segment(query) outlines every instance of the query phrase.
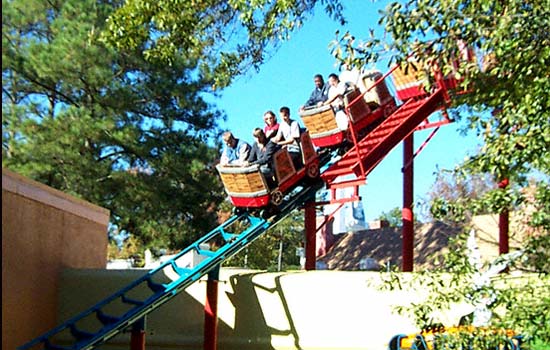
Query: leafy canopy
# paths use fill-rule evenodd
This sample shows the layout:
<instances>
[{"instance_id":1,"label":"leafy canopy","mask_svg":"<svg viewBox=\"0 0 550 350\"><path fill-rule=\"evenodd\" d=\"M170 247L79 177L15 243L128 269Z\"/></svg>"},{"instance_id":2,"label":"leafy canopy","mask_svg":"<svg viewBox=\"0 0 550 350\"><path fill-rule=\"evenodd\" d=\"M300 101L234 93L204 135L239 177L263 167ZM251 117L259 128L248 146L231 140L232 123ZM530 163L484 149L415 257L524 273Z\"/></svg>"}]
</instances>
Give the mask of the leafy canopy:
<instances>
[{"instance_id":1,"label":"leafy canopy","mask_svg":"<svg viewBox=\"0 0 550 350\"><path fill-rule=\"evenodd\" d=\"M25 1L3 1L3 26L2 161L3 166L53 187L109 209L111 213L112 234L123 232L134 235L145 245L179 247L216 224L215 205L223 199L223 189L211 165L219 155L211 140L218 135L218 122L224 116L203 98L210 90L210 82L196 77L196 60L180 57L168 65L147 61L137 50L119 50L107 47L99 39L107 19L116 8L112 3L92 0L44 1L35 0Z\"/></svg>"},{"instance_id":2,"label":"leafy canopy","mask_svg":"<svg viewBox=\"0 0 550 350\"><path fill-rule=\"evenodd\" d=\"M231 0L227 1L211 0L131 0L126 2L108 19L108 27L103 37L106 42L117 48L143 51L145 58L153 62L162 62L170 65L182 58L196 61L198 74L214 82L214 87L226 87L233 77L243 73L252 67L257 68L279 43L289 38L292 31L300 27L312 12L317 3L323 4L326 12L341 23L346 22L341 14L342 6L339 0Z\"/></svg>"},{"instance_id":3,"label":"leafy canopy","mask_svg":"<svg viewBox=\"0 0 550 350\"><path fill-rule=\"evenodd\" d=\"M312 13L319 2L333 18L343 22L340 0L244 1L187 0L165 1L134 0L128 1L58 0L46 2L35 0L3 0L3 139L3 166L56 188L85 199L111 210L111 234L135 235L144 246L174 248L181 247L216 224L216 207L223 197L223 190L212 166L217 157L218 121L225 116L206 100L213 88L227 87L233 77L261 64L267 55Z\"/></svg>"},{"instance_id":4,"label":"leafy canopy","mask_svg":"<svg viewBox=\"0 0 550 350\"><path fill-rule=\"evenodd\" d=\"M445 74L456 70L452 63L461 55L460 44L465 43L476 52L476 60L467 64L461 64L456 73L458 77L463 79L462 86L471 92L457 97L455 106L467 106L466 113L470 127L476 130L484 139L484 149L471 160L469 167L492 174L496 178L523 181L525 173L535 169L547 174L550 167L550 157L547 151L550 143L550 112L548 94L550 83L547 64L550 58L550 0L527 2L519 0L496 2L484 0L470 1L451 1L415 0L404 3L394 2L388 5L379 22L385 29L388 37L382 38L371 37L359 42L349 33L343 36L334 50L336 57L344 62L360 66L377 61L382 53L391 53L390 63L403 61L414 51L421 60L435 62Z\"/></svg>"}]
</instances>

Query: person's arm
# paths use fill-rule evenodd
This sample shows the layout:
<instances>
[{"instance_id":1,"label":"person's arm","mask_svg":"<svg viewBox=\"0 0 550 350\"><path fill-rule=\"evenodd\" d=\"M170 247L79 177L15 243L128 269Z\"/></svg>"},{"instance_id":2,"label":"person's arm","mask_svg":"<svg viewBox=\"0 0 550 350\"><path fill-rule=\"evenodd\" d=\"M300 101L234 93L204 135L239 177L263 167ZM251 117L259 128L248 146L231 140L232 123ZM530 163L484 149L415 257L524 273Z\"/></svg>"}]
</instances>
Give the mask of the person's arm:
<instances>
[{"instance_id":1,"label":"person's arm","mask_svg":"<svg viewBox=\"0 0 550 350\"><path fill-rule=\"evenodd\" d=\"M317 96L317 92L315 88L310 95L310 96L307 101L306 101L304 105L306 107L313 106L316 104Z\"/></svg>"},{"instance_id":2,"label":"person's arm","mask_svg":"<svg viewBox=\"0 0 550 350\"><path fill-rule=\"evenodd\" d=\"M280 144L280 142L284 141L284 137L283 137L281 128L279 127L276 134L270 139L275 143Z\"/></svg>"},{"instance_id":3,"label":"person's arm","mask_svg":"<svg viewBox=\"0 0 550 350\"><path fill-rule=\"evenodd\" d=\"M335 87L333 86L330 88L335 90L329 94L329 96L333 94L333 96L329 97L325 103L323 104L327 105L335 103L333 102L338 102L338 99L343 99L343 97L345 93L345 84L340 83Z\"/></svg>"},{"instance_id":4,"label":"person's arm","mask_svg":"<svg viewBox=\"0 0 550 350\"><path fill-rule=\"evenodd\" d=\"M227 147L224 147L223 151L222 152L220 160L220 164L223 166L224 165L228 165L229 163L229 159L227 153Z\"/></svg>"},{"instance_id":5,"label":"person's arm","mask_svg":"<svg viewBox=\"0 0 550 350\"><path fill-rule=\"evenodd\" d=\"M336 93L332 94L332 89L337 89L334 87L329 87L328 94L327 93L327 98L324 102L323 104L326 105L330 105L337 97L338 99L338 94Z\"/></svg>"},{"instance_id":6,"label":"person's arm","mask_svg":"<svg viewBox=\"0 0 550 350\"><path fill-rule=\"evenodd\" d=\"M293 140L299 141L300 137L300 128L298 122L294 120L291 124L290 126L291 130L291 136Z\"/></svg>"},{"instance_id":7,"label":"person's arm","mask_svg":"<svg viewBox=\"0 0 550 350\"><path fill-rule=\"evenodd\" d=\"M293 138L288 139L288 140L284 138L280 139L282 140L276 142L276 144L281 145L279 146L283 146L293 143Z\"/></svg>"}]
</instances>

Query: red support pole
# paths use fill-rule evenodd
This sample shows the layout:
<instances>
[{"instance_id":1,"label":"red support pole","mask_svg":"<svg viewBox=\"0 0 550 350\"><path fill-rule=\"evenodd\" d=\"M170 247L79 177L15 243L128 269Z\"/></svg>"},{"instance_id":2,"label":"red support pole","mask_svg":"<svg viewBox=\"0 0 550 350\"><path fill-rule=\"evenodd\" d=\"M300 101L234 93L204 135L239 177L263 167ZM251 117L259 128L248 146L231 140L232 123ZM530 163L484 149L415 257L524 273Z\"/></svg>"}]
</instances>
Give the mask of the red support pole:
<instances>
[{"instance_id":1,"label":"red support pole","mask_svg":"<svg viewBox=\"0 0 550 350\"><path fill-rule=\"evenodd\" d=\"M509 252L509 210L505 208L500 212L499 217L499 254L505 254ZM505 179L498 184L498 185L501 190L505 190L509 183L508 179Z\"/></svg>"},{"instance_id":2,"label":"red support pole","mask_svg":"<svg viewBox=\"0 0 550 350\"><path fill-rule=\"evenodd\" d=\"M414 239L413 206L413 179L414 169L413 154L414 140L412 133L404 139L403 146L403 162L404 166L403 171L403 187L402 232L402 272L413 272L413 261L414 257L413 253L414 247Z\"/></svg>"},{"instance_id":3,"label":"red support pole","mask_svg":"<svg viewBox=\"0 0 550 350\"><path fill-rule=\"evenodd\" d=\"M315 203L312 202L305 205L304 211L304 215L305 239L305 270L316 270L316 212Z\"/></svg>"},{"instance_id":4,"label":"red support pole","mask_svg":"<svg viewBox=\"0 0 550 350\"><path fill-rule=\"evenodd\" d=\"M217 266L208 273L206 296L206 301L204 309L205 311L204 334L204 350L217 350L217 339L218 317L217 312L219 273L219 266Z\"/></svg>"},{"instance_id":5,"label":"red support pole","mask_svg":"<svg viewBox=\"0 0 550 350\"><path fill-rule=\"evenodd\" d=\"M130 344L130 350L145 350L145 333L146 335L145 328L146 330L145 321L145 316L137 321L132 325Z\"/></svg>"},{"instance_id":6,"label":"red support pole","mask_svg":"<svg viewBox=\"0 0 550 350\"><path fill-rule=\"evenodd\" d=\"M503 209L499 216L499 254L505 254L509 252L509 213L508 209Z\"/></svg>"}]
</instances>

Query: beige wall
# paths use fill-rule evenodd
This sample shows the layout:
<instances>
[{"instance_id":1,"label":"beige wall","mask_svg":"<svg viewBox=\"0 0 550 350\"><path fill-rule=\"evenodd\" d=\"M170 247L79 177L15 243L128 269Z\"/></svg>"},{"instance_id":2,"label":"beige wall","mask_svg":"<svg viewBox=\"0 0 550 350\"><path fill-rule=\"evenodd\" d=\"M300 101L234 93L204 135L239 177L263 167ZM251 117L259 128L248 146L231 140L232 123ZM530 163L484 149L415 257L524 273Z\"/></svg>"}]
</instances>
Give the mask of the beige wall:
<instances>
[{"instance_id":1,"label":"beige wall","mask_svg":"<svg viewBox=\"0 0 550 350\"><path fill-rule=\"evenodd\" d=\"M392 312L392 304L405 303L419 296L415 293L379 291L376 287L380 282L380 274L375 272L317 271L302 271L279 273L221 268L220 275L218 312L219 316L218 337L218 349L223 350L277 350L304 349L374 350L385 349L391 337L398 333L412 333L415 329L410 321ZM204 307L206 292L206 282L203 278L151 313L147 319L146 348L150 350L187 349L201 350L203 341ZM149 270L64 270L60 294L60 318L67 319L76 315L138 278ZM129 349L129 336L127 332L116 336L101 348L105 350Z\"/></svg>"},{"instance_id":2,"label":"beige wall","mask_svg":"<svg viewBox=\"0 0 550 350\"><path fill-rule=\"evenodd\" d=\"M396 313L393 307L423 301L427 295L426 281L406 272L398 275L404 290L381 290L382 279L388 280L389 276L384 273L361 271L303 271L272 273L262 271L221 268L218 289L218 350L379 350L388 349L388 343L396 334L413 334L417 332L412 320ZM207 282L204 277L146 316L146 350L203 350L204 310ZM73 317L145 274L149 270L139 269L117 270L68 269L63 272L61 281L59 318L66 319ZM448 327L457 325L461 317L473 311L472 307L465 304L454 304L449 311L433 313L436 322L440 322ZM130 334L124 333L116 336L101 346L102 350L129 350ZM516 275L498 283L529 284L529 277L538 280L539 276ZM90 323L81 323L83 330L94 331L99 326ZM150 293L133 293L132 298L144 300ZM60 345L73 339L66 334L57 340ZM112 307L107 312L114 316L122 314ZM413 276L420 279L413 282Z\"/></svg>"},{"instance_id":3,"label":"beige wall","mask_svg":"<svg viewBox=\"0 0 550 350\"><path fill-rule=\"evenodd\" d=\"M14 349L58 324L57 318L59 279L63 268L105 268L107 251L107 226L109 218L109 211L65 194L7 170L3 168L2 173L2 349Z\"/></svg>"},{"instance_id":4,"label":"beige wall","mask_svg":"<svg viewBox=\"0 0 550 350\"><path fill-rule=\"evenodd\" d=\"M476 241L481 254L482 261L487 262L493 262L499 255L499 215L480 215L472 218L471 225L476 232ZM512 251L522 248L522 242L525 238L525 234L529 228L522 222L521 213L511 213L509 220L509 250Z\"/></svg>"}]
</instances>

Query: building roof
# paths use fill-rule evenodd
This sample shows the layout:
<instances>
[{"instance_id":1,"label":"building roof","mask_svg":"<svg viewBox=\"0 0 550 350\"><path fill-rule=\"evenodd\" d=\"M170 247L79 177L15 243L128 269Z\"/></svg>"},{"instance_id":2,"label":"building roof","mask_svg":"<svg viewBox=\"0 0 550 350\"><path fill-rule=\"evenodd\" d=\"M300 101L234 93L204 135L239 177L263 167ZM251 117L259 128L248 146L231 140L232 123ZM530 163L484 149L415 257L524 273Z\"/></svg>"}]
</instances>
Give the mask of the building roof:
<instances>
[{"instance_id":1,"label":"building roof","mask_svg":"<svg viewBox=\"0 0 550 350\"><path fill-rule=\"evenodd\" d=\"M321 256L317 260L332 270L359 270L364 269L365 259L369 258L374 259L380 266L401 266L402 260L402 247L401 228L395 227L382 227L378 229L373 229L337 235L334 243L325 255ZM448 246L450 238L455 236L464 229L458 225L454 226L440 222L420 224L415 225L414 252L414 266L415 270L434 268L436 262L436 258L442 254ZM482 216L474 217L470 224L476 232L476 238L483 262L492 261L499 253L498 215L484 215ZM520 240L513 236L509 238L510 251L520 246Z\"/></svg>"}]
</instances>

